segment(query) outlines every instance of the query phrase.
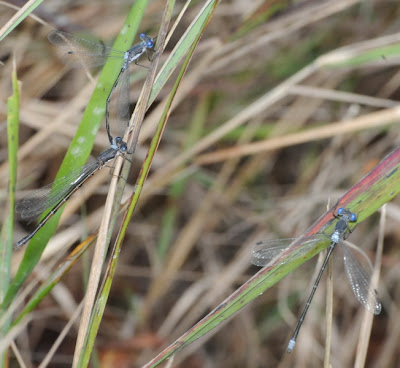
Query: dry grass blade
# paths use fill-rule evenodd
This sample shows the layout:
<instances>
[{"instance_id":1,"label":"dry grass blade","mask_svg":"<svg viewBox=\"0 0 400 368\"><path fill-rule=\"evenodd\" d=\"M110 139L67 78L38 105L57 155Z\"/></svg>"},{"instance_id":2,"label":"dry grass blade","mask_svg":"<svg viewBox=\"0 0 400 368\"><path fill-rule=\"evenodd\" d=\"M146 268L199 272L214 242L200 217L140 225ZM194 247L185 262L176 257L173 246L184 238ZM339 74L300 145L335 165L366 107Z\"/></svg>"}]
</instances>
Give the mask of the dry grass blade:
<instances>
[{"instance_id":1,"label":"dry grass blade","mask_svg":"<svg viewBox=\"0 0 400 368\"><path fill-rule=\"evenodd\" d=\"M17 13L0 29L0 42L16 27L28 16L32 13L31 12L44 0L30 0L25 3L23 7L19 9Z\"/></svg>"},{"instance_id":2,"label":"dry grass blade","mask_svg":"<svg viewBox=\"0 0 400 368\"><path fill-rule=\"evenodd\" d=\"M86 314L86 319L82 318L87 325L81 329L82 333L81 345L77 341L77 348L74 361L74 366L86 366L89 362L96 335L98 330L107 301L117 262L120 249L114 246L109 262L107 272L102 285L99 288L96 304L93 294L93 301L85 305L83 316ZM129 171L130 166L134 153L138 139L142 122L147 108L150 95L156 73L160 52L158 52L154 59L134 112L131 119L131 123L124 138L128 146L128 160L124 161L127 163L121 171L122 159L116 166L115 170L118 172ZM112 215L116 218L122 194L117 195L117 189L119 189L118 193L122 193L125 186L125 176L123 174L121 178L114 177L113 184L110 189L107 201L105 207L105 211L110 214L102 224L99 231L99 241L102 241L101 234L104 234L104 243L110 238L113 226L115 222L111 220ZM158 37L160 48L162 50L170 19L174 5L174 1L170 1L166 8L162 23ZM122 237L117 239L116 244L120 245ZM104 258L103 254L100 252L99 260ZM118 182L123 185L117 186ZM97 290L97 279L95 285Z\"/></svg>"},{"instance_id":3,"label":"dry grass blade","mask_svg":"<svg viewBox=\"0 0 400 368\"><path fill-rule=\"evenodd\" d=\"M372 327L373 319L369 313L365 313L362 322L362 326L360 332L360 336L358 344L357 349L356 357L354 365L355 368L361 368L365 366L367 357L368 350ZM384 238L386 222L386 205L384 205L381 210L381 215L379 227L379 231L378 244L376 254L376 258L374 268L374 272L371 281L374 286L378 285L382 263L382 258L384 242Z\"/></svg>"},{"instance_id":4,"label":"dry grass blade","mask_svg":"<svg viewBox=\"0 0 400 368\"><path fill-rule=\"evenodd\" d=\"M90 337L93 332L91 323L92 317L95 312L94 306L104 262L111 236L117 213L113 208L117 208L120 202L115 200L118 183L124 157L120 156L115 161L114 173L105 205L104 212L98 233L93 259L92 265L88 282L88 286L76 343L76 347L74 352L73 367L82 367L88 364L93 345L87 343ZM146 0L140 2L136 2L131 9L122 32L123 33L130 28L136 26L147 4ZM128 148L132 149L134 145L128 146L131 142L127 141ZM122 189L119 197L122 198Z\"/></svg>"},{"instance_id":5,"label":"dry grass blade","mask_svg":"<svg viewBox=\"0 0 400 368\"><path fill-rule=\"evenodd\" d=\"M302 132L290 134L280 137L271 138L264 141L237 146L233 148L218 151L211 153L200 155L195 160L196 164L204 165L218 162L237 157L241 157L266 151L276 150L282 148L318 140L335 137L339 135L353 133L361 130L365 130L373 128L383 127L387 125L397 123L400 119L400 108L396 107L372 113L367 115L344 121L334 122L327 126L312 129Z\"/></svg>"}]
</instances>

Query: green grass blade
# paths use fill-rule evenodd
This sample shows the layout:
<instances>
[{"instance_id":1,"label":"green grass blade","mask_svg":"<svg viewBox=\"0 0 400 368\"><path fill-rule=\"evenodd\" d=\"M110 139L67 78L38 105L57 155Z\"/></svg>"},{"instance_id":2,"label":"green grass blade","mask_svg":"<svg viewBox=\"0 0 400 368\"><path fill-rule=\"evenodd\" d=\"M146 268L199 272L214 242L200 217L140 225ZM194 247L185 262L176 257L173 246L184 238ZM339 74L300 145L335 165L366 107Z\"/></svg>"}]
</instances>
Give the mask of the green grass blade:
<instances>
[{"instance_id":1,"label":"green grass blade","mask_svg":"<svg viewBox=\"0 0 400 368\"><path fill-rule=\"evenodd\" d=\"M161 222L161 229L156 251L160 262L163 261L167 253L168 248L175 232L178 221L178 207L177 203L185 191L189 177L184 177L171 184L169 191L168 209L166 209ZM209 96L205 96L200 101L194 112L193 117L188 128L188 133L183 145L183 151L184 151L194 145L197 140L201 137L204 128L206 117L206 112L209 107Z\"/></svg>"},{"instance_id":2,"label":"green grass blade","mask_svg":"<svg viewBox=\"0 0 400 368\"><path fill-rule=\"evenodd\" d=\"M219 325L224 321L267 290L281 279L311 258L330 243L326 242L317 245L301 258L296 257L297 246L292 247L281 257L285 257L285 263L282 265L282 258L276 260L271 264L262 269L232 294L228 298L194 326L158 355L144 366L146 368L155 367L188 345ZM327 233L332 232L336 221L333 216L337 208L341 207L348 208L358 216L359 223L375 212L384 204L390 201L400 193L400 148L398 148L381 161L375 168L355 185L339 200L337 204L316 221L299 239L304 236L309 236L323 231Z\"/></svg>"},{"instance_id":3,"label":"green grass blade","mask_svg":"<svg viewBox=\"0 0 400 368\"><path fill-rule=\"evenodd\" d=\"M150 106L169 78L197 38L199 34L203 32L220 0L208 0L204 7L200 10L199 14L193 21L172 51L157 76L154 83L149 101Z\"/></svg>"},{"instance_id":4,"label":"green grass blade","mask_svg":"<svg viewBox=\"0 0 400 368\"><path fill-rule=\"evenodd\" d=\"M397 35L388 35L375 39L373 43L370 39L368 42L363 42L347 47L342 47L326 54L320 57L316 60L316 64L321 67L334 68L362 67L368 64L375 63L380 63L383 65L392 59L396 60L400 54L400 43Z\"/></svg>"},{"instance_id":5,"label":"green grass blade","mask_svg":"<svg viewBox=\"0 0 400 368\"><path fill-rule=\"evenodd\" d=\"M1 271L0 280L0 299L1 301L5 298L5 293L8 288L10 280L10 273L14 224L15 209L15 193L17 174L17 165L18 161L17 157L18 147L19 115L19 89L16 71L13 69L12 76L12 96L8 98L7 106L8 110L7 123L7 136L8 148L9 170L8 210L8 214L5 218L1 232L1 240L0 267Z\"/></svg>"},{"instance_id":6,"label":"green grass blade","mask_svg":"<svg viewBox=\"0 0 400 368\"><path fill-rule=\"evenodd\" d=\"M12 253L12 246L14 225L15 207L15 191L16 185L18 157L17 159L18 143L19 119L19 88L15 65L11 75L12 83L12 95L8 98L7 105L8 112L7 121L7 138L8 148L9 170L8 207L4 216L5 220L1 229L0 250L0 300L2 301L9 286L11 275ZM5 318L4 322L0 327L0 339L4 338L11 322L11 318ZM8 366L7 355L1 349L0 358L1 366ZM1 311L1 317L5 311Z\"/></svg>"}]
</instances>

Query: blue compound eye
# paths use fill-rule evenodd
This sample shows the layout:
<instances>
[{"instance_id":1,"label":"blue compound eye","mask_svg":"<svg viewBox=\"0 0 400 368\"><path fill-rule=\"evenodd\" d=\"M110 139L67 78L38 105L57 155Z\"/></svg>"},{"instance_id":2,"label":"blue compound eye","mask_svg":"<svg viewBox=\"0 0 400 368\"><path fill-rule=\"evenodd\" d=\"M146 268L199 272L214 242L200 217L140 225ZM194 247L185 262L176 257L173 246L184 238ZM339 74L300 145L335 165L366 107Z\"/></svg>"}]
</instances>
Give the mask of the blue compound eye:
<instances>
[{"instance_id":1,"label":"blue compound eye","mask_svg":"<svg viewBox=\"0 0 400 368\"><path fill-rule=\"evenodd\" d=\"M120 137L116 137L115 139L115 143L118 144L122 142L122 138Z\"/></svg>"},{"instance_id":2,"label":"blue compound eye","mask_svg":"<svg viewBox=\"0 0 400 368\"><path fill-rule=\"evenodd\" d=\"M352 222L356 222L357 220L357 215L353 213L350 215L350 221Z\"/></svg>"},{"instance_id":3,"label":"blue compound eye","mask_svg":"<svg viewBox=\"0 0 400 368\"><path fill-rule=\"evenodd\" d=\"M343 208L339 208L337 211L338 216L339 215L343 215L344 211L344 209Z\"/></svg>"},{"instance_id":4,"label":"blue compound eye","mask_svg":"<svg viewBox=\"0 0 400 368\"><path fill-rule=\"evenodd\" d=\"M151 48L155 45L154 44L153 40L149 40L147 43L147 48Z\"/></svg>"},{"instance_id":5,"label":"blue compound eye","mask_svg":"<svg viewBox=\"0 0 400 368\"><path fill-rule=\"evenodd\" d=\"M120 151L124 153L125 152L127 152L127 147L125 143L123 143L120 148Z\"/></svg>"},{"instance_id":6,"label":"blue compound eye","mask_svg":"<svg viewBox=\"0 0 400 368\"><path fill-rule=\"evenodd\" d=\"M140 39L144 40L142 39L146 38L147 35L145 33L141 33L139 37L140 37Z\"/></svg>"}]
</instances>

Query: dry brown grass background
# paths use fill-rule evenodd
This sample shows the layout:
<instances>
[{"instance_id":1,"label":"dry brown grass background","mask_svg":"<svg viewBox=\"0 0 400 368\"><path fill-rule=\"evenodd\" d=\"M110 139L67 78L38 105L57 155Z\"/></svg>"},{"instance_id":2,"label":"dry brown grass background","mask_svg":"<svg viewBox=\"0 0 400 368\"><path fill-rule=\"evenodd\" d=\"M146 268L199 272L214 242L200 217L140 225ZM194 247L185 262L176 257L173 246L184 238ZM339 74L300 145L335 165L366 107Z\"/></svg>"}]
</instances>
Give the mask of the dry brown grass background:
<instances>
[{"instance_id":1,"label":"dry brown grass background","mask_svg":"<svg viewBox=\"0 0 400 368\"><path fill-rule=\"evenodd\" d=\"M93 366L134 367L143 364L188 329L258 270L249 263L251 246L259 239L297 236L325 211L328 201L334 202L400 142L395 106L400 97L398 59L385 55L368 65L325 68L329 51L348 46L332 55L342 57L363 47L384 44L383 36L399 34L400 5L395 1L326 1L264 2L235 0L221 2L200 43L182 84L133 222L123 248L119 266L98 338ZM34 12L45 24L29 17L1 44L0 119L1 201L5 198L7 180L6 99L10 93L11 58L15 55L21 88L19 186L18 197L53 180L92 91L93 83L82 70L66 70L45 37L51 29L93 34L109 44L120 30L130 2L116 1L46 1ZM324 354L326 282L322 281L300 334L297 346L291 355L285 355L286 345L313 280L316 264L315 259L284 279L212 334L206 336L178 354L172 366L193 367L322 367ZM400 367L398 344L400 331L399 296L398 226L400 214L396 200L387 206L382 274L378 289L383 302L383 312L374 320L365 367ZM87 254L40 305L27 329L17 341L25 361L35 366L41 362L82 299L91 255ZM75 195L63 215L62 224L48 248L57 250L46 254L35 275L40 281L58 261L55 257L98 228L110 173L104 170L86 184L81 194ZM342 269L341 254L336 252L334 266L333 327L331 349L331 367L353 367L363 311L352 294ZM131 193L140 164L143 160L159 113L157 106L164 96L161 92L145 120L127 190ZM358 226L350 240L361 246L373 261L379 230L379 219L376 215ZM51 362L51 367L69 367L75 343L77 322L71 328ZM165 3L153 0L147 10L140 30L156 36ZM164 58L202 6L202 2L196 2L189 7L176 30ZM135 67L132 71L131 100L134 105L147 69ZM98 135L93 155L103 151L108 145L104 127ZM15 12L1 3L0 24L4 24ZM22 237L30 227L19 221L16 225L15 239ZM177 13L184 4L178 2Z\"/></svg>"}]
</instances>

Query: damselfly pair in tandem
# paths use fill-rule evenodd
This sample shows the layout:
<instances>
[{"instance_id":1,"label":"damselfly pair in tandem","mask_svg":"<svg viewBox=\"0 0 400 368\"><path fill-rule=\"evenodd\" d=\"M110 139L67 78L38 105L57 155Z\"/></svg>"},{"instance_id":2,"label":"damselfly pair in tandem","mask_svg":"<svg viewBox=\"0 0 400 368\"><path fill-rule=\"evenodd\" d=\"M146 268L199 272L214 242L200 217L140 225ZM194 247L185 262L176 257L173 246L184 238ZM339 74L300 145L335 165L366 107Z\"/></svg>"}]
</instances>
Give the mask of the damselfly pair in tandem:
<instances>
[{"instance_id":1,"label":"damselfly pair in tandem","mask_svg":"<svg viewBox=\"0 0 400 368\"><path fill-rule=\"evenodd\" d=\"M140 34L141 42L135 45L128 50L123 52L101 44L83 39L65 32L55 30L49 33L48 38L51 43L61 49L64 53L62 59L67 66L81 68L86 68L104 65L109 59L122 60L123 64L106 100L106 129L110 144L110 148L101 153L96 159L73 171L66 176L59 179L53 183L33 192L19 202L16 207L16 211L20 213L22 218L29 218L36 217L47 210L48 212L31 232L14 245L14 249L19 249L29 241L83 184L97 172L104 167L117 156L127 152L127 146L120 136L128 125L129 119L129 64L133 62L137 64L140 57L145 53L149 53L154 47L154 40L144 33ZM116 111L119 134L115 138L111 132L109 117L111 98L115 90L117 96Z\"/></svg>"}]
</instances>

